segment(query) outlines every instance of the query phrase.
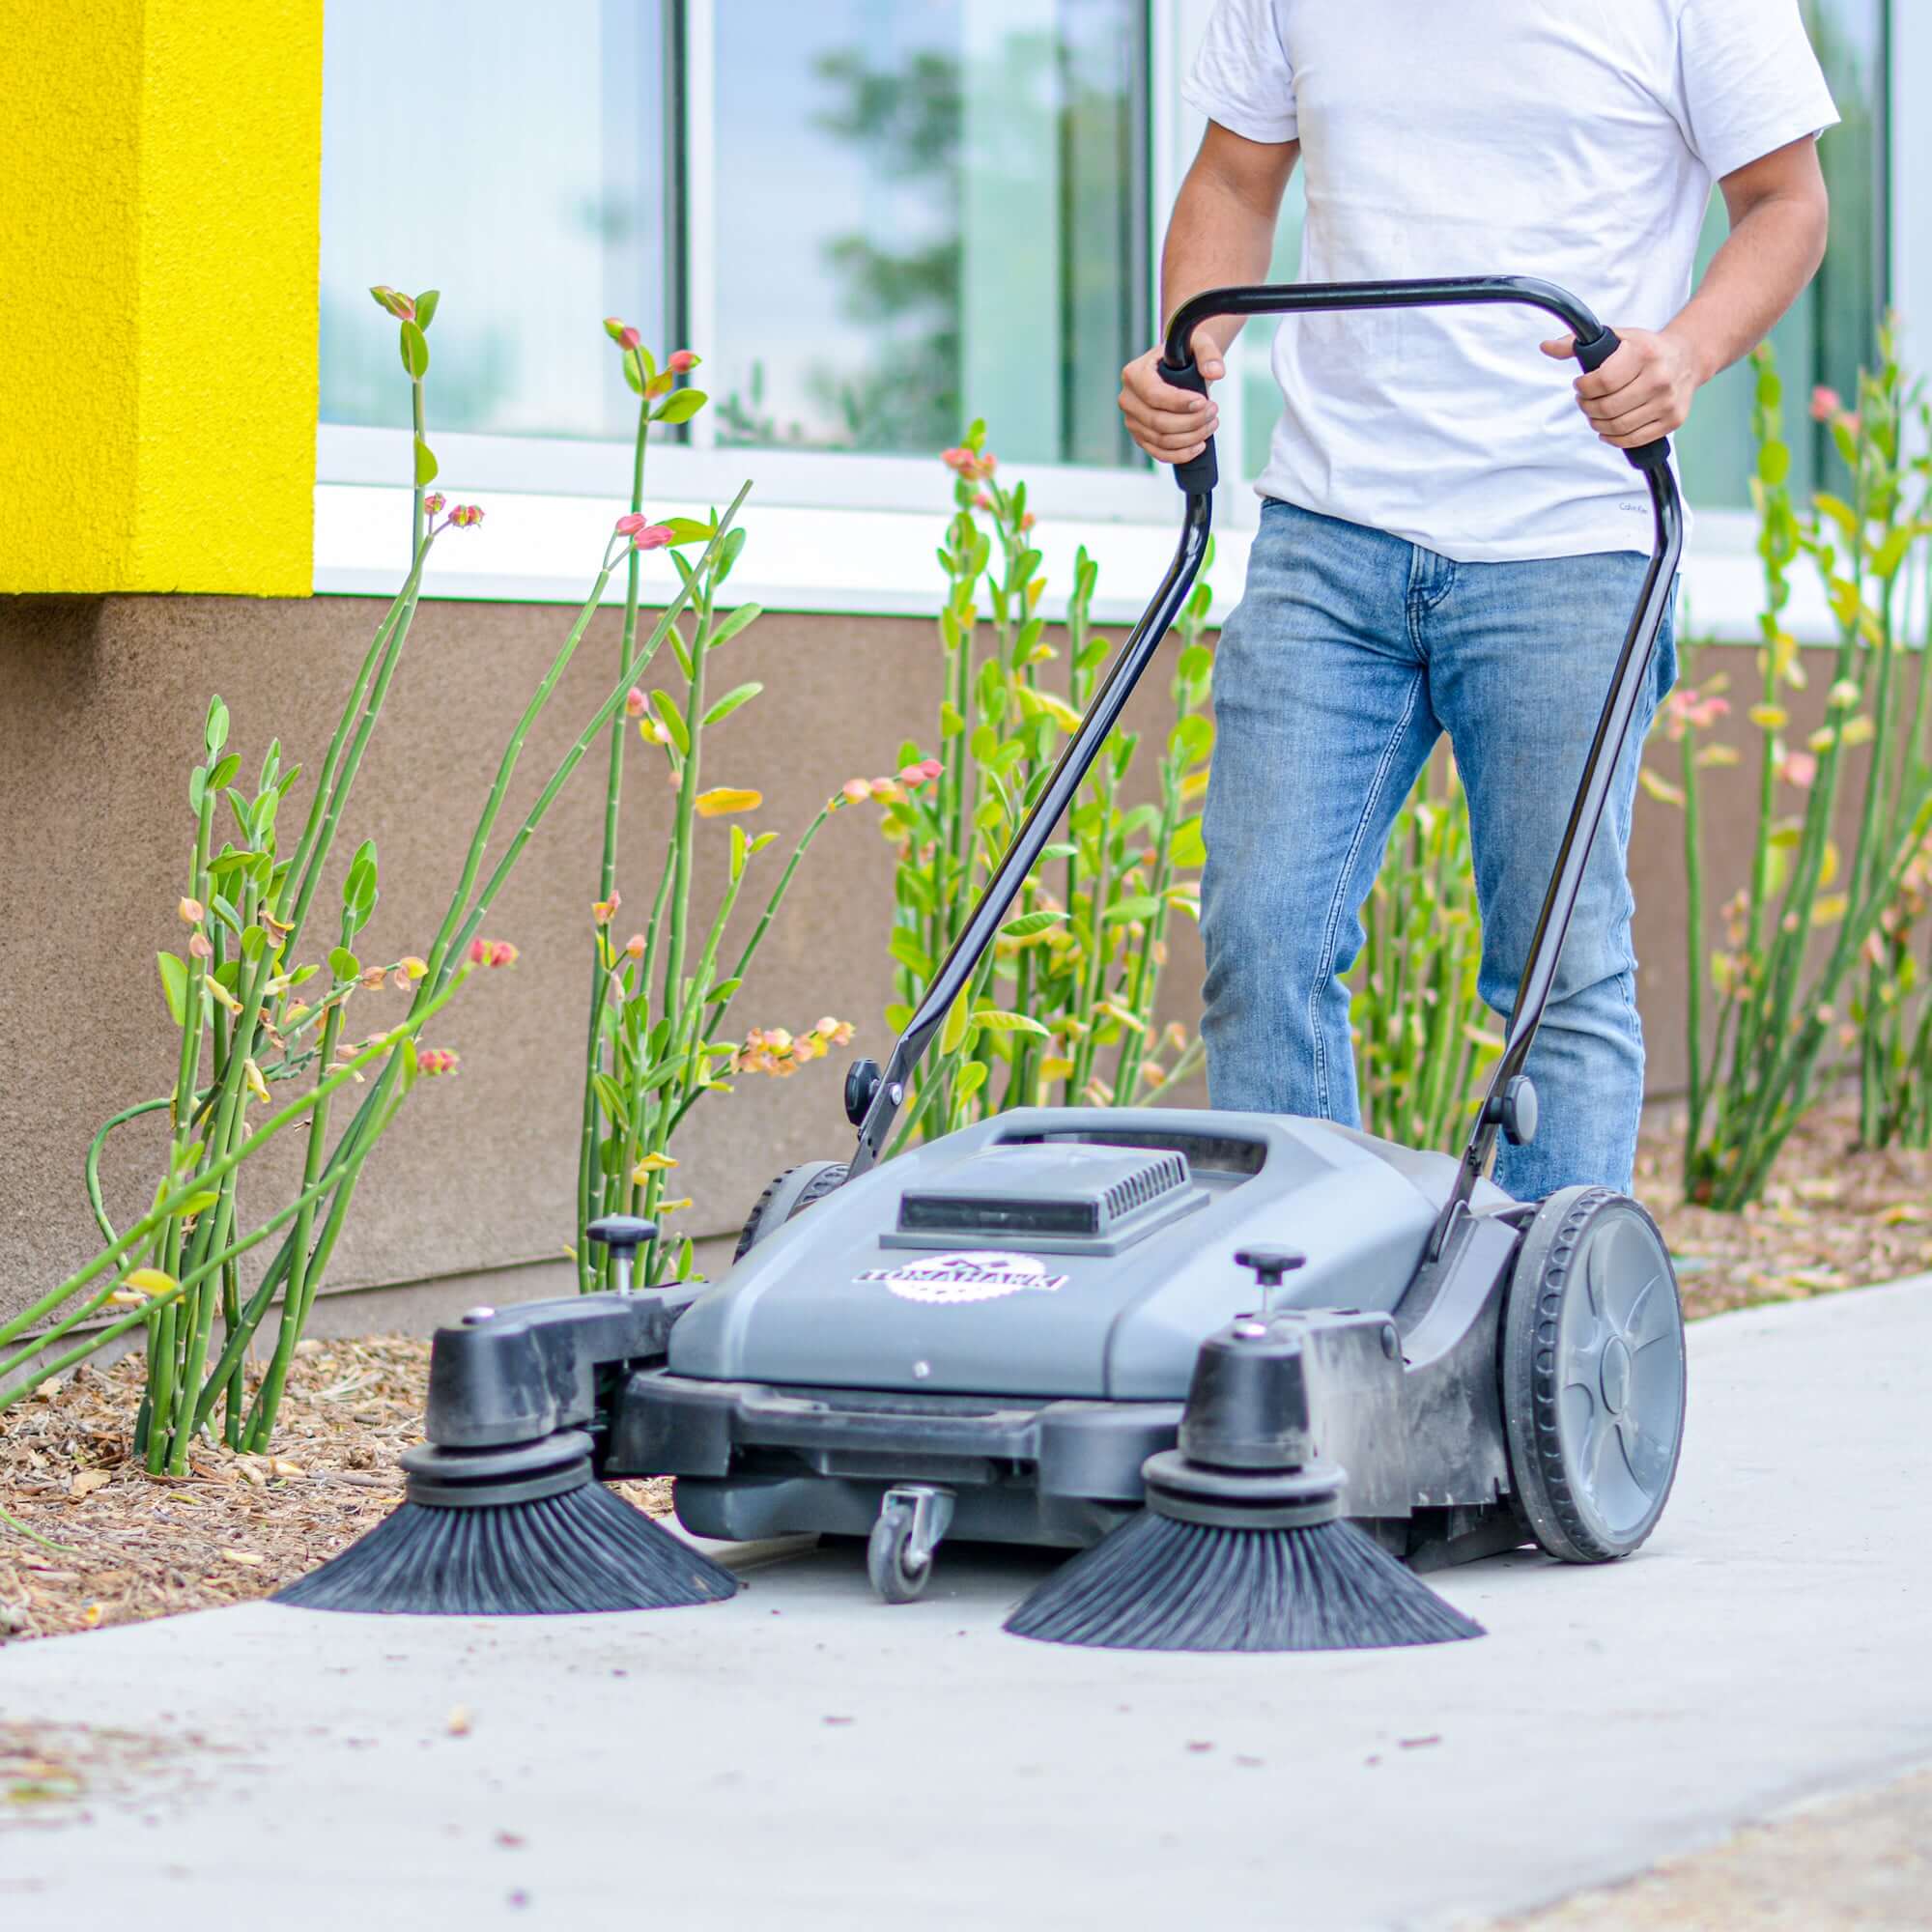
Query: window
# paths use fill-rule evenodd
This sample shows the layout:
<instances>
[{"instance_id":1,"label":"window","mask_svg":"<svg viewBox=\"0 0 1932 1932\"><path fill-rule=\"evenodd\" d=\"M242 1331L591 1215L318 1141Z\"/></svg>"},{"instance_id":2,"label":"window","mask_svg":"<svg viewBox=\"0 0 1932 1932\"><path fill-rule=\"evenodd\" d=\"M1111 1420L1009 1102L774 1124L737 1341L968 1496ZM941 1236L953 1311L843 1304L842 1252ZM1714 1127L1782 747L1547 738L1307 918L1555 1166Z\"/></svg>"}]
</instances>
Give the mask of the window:
<instances>
[{"instance_id":1,"label":"window","mask_svg":"<svg viewBox=\"0 0 1932 1932\"><path fill-rule=\"evenodd\" d=\"M715 10L715 361L719 440L921 454L954 441L971 412L998 412L992 435L1001 452L1024 462L1127 463L1110 375L1147 340L1144 9L1117 0L838 0L810 9L733 1Z\"/></svg>"},{"instance_id":2,"label":"window","mask_svg":"<svg viewBox=\"0 0 1932 1932\"><path fill-rule=\"evenodd\" d=\"M670 136L665 8L651 0L575 0L537 11L521 0L472 0L456 12L360 0L329 0L325 18L321 306L321 415L324 422L387 426L407 421L407 394L381 355L368 288L374 282L441 290L449 304L447 323L432 331L434 429L627 439L636 411L599 319L621 313L662 343L673 319L672 220L666 200Z\"/></svg>"},{"instance_id":3,"label":"window","mask_svg":"<svg viewBox=\"0 0 1932 1932\"><path fill-rule=\"evenodd\" d=\"M474 0L456 15L361 0L329 0L325 61L321 415L325 422L384 427L398 422L399 390L370 348L368 284L386 279L443 291L449 320L433 334L435 428L513 436L627 439L636 415L598 319L616 312L666 347L683 342L694 284L706 288L706 384L717 400L700 432L718 442L926 456L957 439L970 412L987 412L998 449L1016 462L1139 467L1114 408L1115 371L1150 338L1147 7L1136 0L567 0L538 11L518 0ZM701 74L680 57L697 27L710 51ZM708 82L710 98L686 115L684 89Z\"/></svg>"}]
</instances>

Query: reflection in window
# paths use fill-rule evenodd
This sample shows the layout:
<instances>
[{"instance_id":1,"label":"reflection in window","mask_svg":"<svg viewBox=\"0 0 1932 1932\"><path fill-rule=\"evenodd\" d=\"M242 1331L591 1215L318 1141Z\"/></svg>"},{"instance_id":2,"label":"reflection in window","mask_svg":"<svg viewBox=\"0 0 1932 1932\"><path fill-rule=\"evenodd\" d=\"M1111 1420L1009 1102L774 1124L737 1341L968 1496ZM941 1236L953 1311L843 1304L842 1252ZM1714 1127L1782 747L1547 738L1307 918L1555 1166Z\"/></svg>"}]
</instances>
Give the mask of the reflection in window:
<instances>
[{"instance_id":1,"label":"reflection in window","mask_svg":"<svg viewBox=\"0 0 1932 1932\"><path fill-rule=\"evenodd\" d=\"M812 9L770 0L733 0L715 9L717 341L708 345L718 435L728 441L918 453L955 442L970 412L986 412L998 451L1019 461L1120 464L1135 460L1115 410L1116 371L1147 340L1146 7L1122 0L827 0Z\"/></svg>"},{"instance_id":2,"label":"reflection in window","mask_svg":"<svg viewBox=\"0 0 1932 1932\"><path fill-rule=\"evenodd\" d=\"M535 11L523 0L468 0L459 10L329 0L325 14L321 310L321 414L324 421L406 426L409 393L393 362L393 327L384 326L366 292L372 283L441 290L444 319L432 328L431 429L628 438L636 411L600 319L619 313L664 345L668 280L666 46L661 0L583 0Z\"/></svg>"}]
</instances>

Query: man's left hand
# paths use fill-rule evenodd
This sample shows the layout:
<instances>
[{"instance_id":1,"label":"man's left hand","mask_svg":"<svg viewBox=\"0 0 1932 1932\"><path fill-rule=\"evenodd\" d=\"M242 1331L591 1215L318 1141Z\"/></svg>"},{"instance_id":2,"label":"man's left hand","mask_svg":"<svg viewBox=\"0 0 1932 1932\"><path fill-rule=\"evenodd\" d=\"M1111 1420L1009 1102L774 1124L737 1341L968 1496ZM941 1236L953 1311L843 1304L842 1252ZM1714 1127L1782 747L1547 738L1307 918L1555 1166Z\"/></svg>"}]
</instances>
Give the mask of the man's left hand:
<instances>
[{"instance_id":1,"label":"man's left hand","mask_svg":"<svg viewBox=\"0 0 1932 1932\"><path fill-rule=\"evenodd\" d=\"M1692 400L1703 380L1694 353L1682 338L1667 331L1618 328L1620 347L1601 368L1578 378L1574 386L1581 409L1603 441L1626 451L1651 443L1680 428L1690 415ZM1567 336L1542 343L1543 353L1558 360L1575 356L1575 340Z\"/></svg>"}]
</instances>

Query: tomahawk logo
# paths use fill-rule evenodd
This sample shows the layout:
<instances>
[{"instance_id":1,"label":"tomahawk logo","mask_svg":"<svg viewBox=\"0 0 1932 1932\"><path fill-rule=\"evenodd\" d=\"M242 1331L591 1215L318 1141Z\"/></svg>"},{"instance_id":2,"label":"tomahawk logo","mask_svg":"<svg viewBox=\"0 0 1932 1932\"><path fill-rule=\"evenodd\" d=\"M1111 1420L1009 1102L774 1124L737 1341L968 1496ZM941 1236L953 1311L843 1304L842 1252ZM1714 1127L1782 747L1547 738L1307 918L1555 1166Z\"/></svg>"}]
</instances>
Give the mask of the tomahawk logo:
<instances>
[{"instance_id":1,"label":"tomahawk logo","mask_svg":"<svg viewBox=\"0 0 1932 1932\"><path fill-rule=\"evenodd\" d=\"M1048 1274L1043 1264L1032 1256L1005 1251L964 1251L940 1254L860 1274L859 1281L883 1283L895 1296L925 1304L952 1305L984 1301L1023 1292L1056 1293L1068 1282L1065 1274Z\"/></svg>"}]
</instances>

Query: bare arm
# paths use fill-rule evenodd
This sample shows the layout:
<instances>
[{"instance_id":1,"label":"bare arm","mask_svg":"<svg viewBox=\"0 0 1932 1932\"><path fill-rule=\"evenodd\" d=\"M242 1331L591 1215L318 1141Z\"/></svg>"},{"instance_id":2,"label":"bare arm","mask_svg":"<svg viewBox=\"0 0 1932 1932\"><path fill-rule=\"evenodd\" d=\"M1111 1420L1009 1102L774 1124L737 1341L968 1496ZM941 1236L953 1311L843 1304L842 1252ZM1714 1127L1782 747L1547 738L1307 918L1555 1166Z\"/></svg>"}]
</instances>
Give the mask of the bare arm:
<instances>
[{"instance_id":1,"label":"bare arm","mask_svg":"<svg viewBox=\"0 0 1932 1932\"><path fill-rule=\"evenodd\" d=\"M1812 137L1773 152L1720 182L1732 229L1690 301L1663 330L1653 332L1615 325L1624 344L1601 369L1576 382L1578 404L1604 441L1626 449L1652 442L1683 426L1698 388L1758 346L1814 275L1825 253L1830 203ZM1544 353L1562 358L1574 353L1570 337L1544 343Z\"/></svg>"},{"instance_id":2,"label":"bare arm","mask_svg":"<svg viewBox=\"0 0 1932 1932\"><path fill-rule=\"evenodd\" d=\"M1162 259L1162 311L1169 316L1185 300L1208 288L1264 280L1270 260L1281 199L1299 153L1299 143L1256 144L1211 122L1176 201ZM1119 405L1134 441L1156 461L1173 464L1193 458L1216 428L1219 413L1210 399L1172 387L1159 378L1157 346L1124 367ZM1239 318L1219 318L1197 328L1193 340L1198 366L1210 384L1226 375L1225 352L1241 326Z\"/></svg>"}]
</instances>

